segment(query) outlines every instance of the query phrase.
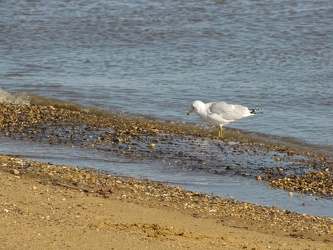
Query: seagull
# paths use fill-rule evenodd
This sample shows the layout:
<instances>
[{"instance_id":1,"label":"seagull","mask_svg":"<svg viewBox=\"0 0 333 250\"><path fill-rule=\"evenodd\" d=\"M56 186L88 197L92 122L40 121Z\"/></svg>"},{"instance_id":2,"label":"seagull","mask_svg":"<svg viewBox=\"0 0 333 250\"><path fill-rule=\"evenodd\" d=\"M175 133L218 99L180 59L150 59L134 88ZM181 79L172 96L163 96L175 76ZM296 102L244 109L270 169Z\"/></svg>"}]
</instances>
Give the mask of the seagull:
<instances>
[{"instance_id":1,"label":"seagull","mask_svg":"<svg viewBox=\"0 0 333 250\"><path fill-rule=\"evenodd\" d=\"M219 130L218 137L221 138L222 136L222 127L225 125L238 120L245 117L261 113L263 109L260 108L256 109L250 109L246 107L241 105L229 104L225 102L215 102L205 103L199 100L197 100L192 103L190 110L187 113L189 116L193 111L198 114L200 118L209 123L215 125L219 126Z\"/></svg>"}]
</instances>

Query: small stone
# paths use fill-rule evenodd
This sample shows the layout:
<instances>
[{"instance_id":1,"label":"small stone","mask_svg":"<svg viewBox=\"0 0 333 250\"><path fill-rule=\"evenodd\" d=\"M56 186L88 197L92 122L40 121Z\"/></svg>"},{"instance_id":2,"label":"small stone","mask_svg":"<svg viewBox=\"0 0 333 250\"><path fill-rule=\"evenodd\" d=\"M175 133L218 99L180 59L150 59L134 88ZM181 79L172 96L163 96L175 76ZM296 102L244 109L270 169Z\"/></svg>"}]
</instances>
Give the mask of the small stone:
<instances>
[{"instance_id":1,"label":"small stone","mask_svg":"<svg viewBox=\"0 0 333 250\"><path fill-rule=\"evenodd\" d=\"M115 137L113 140L113 142L117 143L121 143L122 141L119 137Z\"/></svg>"},{"instance_id":2,"label":"small stone","mask_svg":"<svg viewBox=\"0 0 333 250\"><path fill-rule=\"evenodd\" d=\"M15 175L19 175L21 173L16 169L14 169L10 171L10 173Z\"/></svg>"}]
</instances>

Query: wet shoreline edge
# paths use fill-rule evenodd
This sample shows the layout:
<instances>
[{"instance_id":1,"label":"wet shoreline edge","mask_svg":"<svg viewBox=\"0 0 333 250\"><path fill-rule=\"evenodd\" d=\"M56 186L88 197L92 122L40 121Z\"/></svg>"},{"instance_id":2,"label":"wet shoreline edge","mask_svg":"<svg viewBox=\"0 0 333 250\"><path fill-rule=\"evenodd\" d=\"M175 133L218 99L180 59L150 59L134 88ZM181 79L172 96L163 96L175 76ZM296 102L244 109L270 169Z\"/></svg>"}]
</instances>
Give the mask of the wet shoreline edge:
<instances>
[{"instance_id":1,"label":"wet shoreline edge","mask_svg":"<svg viewBox=\"0 0 333 250\"><path fill-rule=\"evenodd\" d=\"M210 161L214 164L224 164L223 172L232 172L236 174L269 182L270 187L283 189L293 192L330 198L333 197L333 162L329 157L306 151L301 151L284 146L245 141L240 138L225 138L221 141L216 139L200 128L183 124L178 125L153 122L134 117L114 115L93 114L50 106L2 104L0 110L2 117L0 124L0 130L4 136L16 139L23 139L52 144L61 144L91 148L108 152L117 156L135 159L149 160L153 159L162 160L170 158L178 159L182 167L189 162L196 162L200 165ZM270 155L267 157L273 158L273 163L269 162L265 164L281 164L268 170L264 165L257 170L233 168L229 165L240 163L231 162L220 157L237 159L243 158L257 157L261 155ZM225 154L214 159L210 156L212 147L205 149L196 146L194 140L205 140L210 137L210 141L217 150L215 154L222 150ZM196 152L202 152L203 157L180 150L175 152L174 147L182 147L182 145L189 145L196 148ZM254 166L260 163L261 159L254 158ZM218 169L213 172L220 173L222 169Z\"/></svg>"}]
</instances>

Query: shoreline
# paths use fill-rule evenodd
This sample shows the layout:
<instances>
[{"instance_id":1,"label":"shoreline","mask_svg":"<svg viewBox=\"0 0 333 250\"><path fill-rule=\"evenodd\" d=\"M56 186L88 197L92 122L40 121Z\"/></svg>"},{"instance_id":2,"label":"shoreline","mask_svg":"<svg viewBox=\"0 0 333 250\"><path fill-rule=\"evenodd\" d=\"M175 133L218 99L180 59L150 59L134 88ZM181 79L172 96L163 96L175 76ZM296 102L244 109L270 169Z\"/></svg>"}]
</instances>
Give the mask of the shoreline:
<instances>
[{"instance_id":1,"label":"shoreline","mask_svg":"<svg viewBox=\"0 0 333 250\"><path fill-rule=\"evenodd\" d=\"M66 243L73 249L81 248L80 241L73 239L76 234L85 235L92 234L84 245L105 247L114 245L116 249L128 249L138 245L152 248L157 246L166 249L172 246L177 248L218 249L222 246L227 249L240 249L244 248L257 249L330 249L333 245L333 219L299 214L274 207L265 207L185 190L179 187L171 187L159 182L134 179L102 174L92 169L83 169L37 162L1 155L0 160L1 167L0 176L1 180L0 193L2 197L1 207L3 232L0 237L7 249L22 248L24 241L12 239L29 226L31 233L36 233L25 247L30 250L34 245L43 246L66 247ZM126 236L126 244L118 240L110 240L121 236ZM109 241L105 242L105 237L109 237Z\"/></svg>"},{"instance_id":2,"label":"shoreline","mask_svg":"<svg viewBox=\"0 0 333 250\"><path fill-rule=\"evenodd\" d=\"M295 149L286 145L257 142L251 142L247 140L242 140L242 136L233 138L228 137L221 140L217 140L205 131L183 125L176 125L151 122L134 117L120 116L110 113L106 116L101 113L99 115L59 108L51 106L37 106L17 105L0 103L0 132L7 137L20 140L22 139L45 143L100 150L116 157L124 157L135 160L152 160L167 161L171 159L176 159L182 167L192 168L192 162L197 165L211 163L211 168L218 173L230 173L266 181L270 187L282 189L292 192L329 198L333 198L333 156L319 155L312 152ZM209 146L205 149L198 145L197 140L205 140L207 137ZM218 170L213 168L218 165Z\"/></svg>"},{"instance_id":3,"label":"shoreline","mask_svg":"<svg viewBox=\"0 0 333 250\"><path fill-rule=\"evenodd\" d=\"M333 241L333 218L324 218L311 215L297 213L275 207L261 206L192 191L187 191L179 187L171 187L161 182L116 176L92 169L85 169L26 160L7 155L0 155L0 207L2 232L0 234L0 240L4 243L2 249L33 249L38 248L62 249L67 248L82 249L81 243L87 248L122 249L144 248L151 249L218 249L222 247L227 249L332 249ZM199 130L191 131L185 127L176 127L117 116L107 117L53 107L0 104L0 131L4 136L18 140L22 139L58 145L79 145L84 148L91 148L98 150L105 150L113 156L147 160L160 160L176 157L183 164L202 161L225 164L221 170L230 173L248 176L270 182L275 188L290 189L294 192L332 196L332 181L333 165L330 159L307 152L297 152L289 148L262 144L258 142L238 142L228 137L220 141L209 138L219 154L222 148L226 159L216 159L211 156L211 147L194 149L195 153L191 154L197 140L204 140L207 134ZM243 166L234 170L225 161L235 159L231 164L243 159L247 162L256 156L254 164L263 164L260 157L266 157L268 163L284 163L286 167L276 167L266 172L257 172ZM297 167L295 171L305 168L304 173L288 176L288 171L294 171L293 166L287 167L289 163L296 163ZM26 235L19 241L17 235ZM181 151L175 151L178 146Z\"/></svg>"}]
</instances>

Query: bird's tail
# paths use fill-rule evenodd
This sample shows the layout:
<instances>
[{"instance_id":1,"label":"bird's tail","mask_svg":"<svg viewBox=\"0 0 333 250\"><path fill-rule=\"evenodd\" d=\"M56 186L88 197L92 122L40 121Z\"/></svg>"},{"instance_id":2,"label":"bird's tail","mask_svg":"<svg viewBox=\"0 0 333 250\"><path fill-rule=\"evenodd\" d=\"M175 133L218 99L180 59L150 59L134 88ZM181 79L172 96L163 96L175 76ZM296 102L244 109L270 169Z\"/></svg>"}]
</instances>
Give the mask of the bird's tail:
<instances>
[{"instance_id":1,"label":"bird's tail","mask_svg":"<svg viewBox=\"0 0 333 250\"><path fill-rule=\"evenodd\" d=\"M258 108L254 109L249 109L250 113L253 114L262 114L263 113L263 109L261 108Z\"/></svg>"}]
</instances>

